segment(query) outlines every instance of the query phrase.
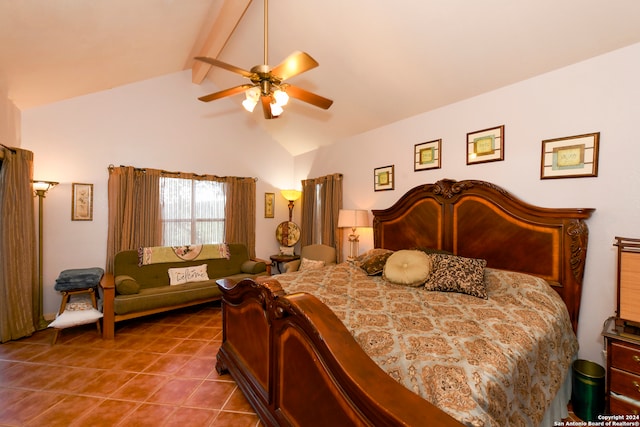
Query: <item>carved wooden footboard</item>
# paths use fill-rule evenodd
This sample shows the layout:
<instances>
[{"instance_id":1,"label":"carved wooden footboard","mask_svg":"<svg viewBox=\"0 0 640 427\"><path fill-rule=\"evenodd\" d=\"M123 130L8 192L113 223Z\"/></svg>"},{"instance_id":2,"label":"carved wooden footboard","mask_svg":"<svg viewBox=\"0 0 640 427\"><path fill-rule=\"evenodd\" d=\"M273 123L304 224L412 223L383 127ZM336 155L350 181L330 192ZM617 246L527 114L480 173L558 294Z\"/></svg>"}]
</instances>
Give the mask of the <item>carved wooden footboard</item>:
<instances>
[{"instance_id":1,"label":"carved wooden footboard","mask_svg":"<svg viewBox=\"0 0 640 427\"><path fill-rule=\"evenodd\" d=\"M390 377L368 357L334 313L316 298L308 294L285 294L277 280L259 278L259 282L244 280L238 283L228 280L217 281L223 292L223 309L224 335L216 366L219 373L229 372L264 423L271 426L339 426L363 425L380 426L418 425L461 426L456 420L410 391Z\"/></svg>"}]
</instances>

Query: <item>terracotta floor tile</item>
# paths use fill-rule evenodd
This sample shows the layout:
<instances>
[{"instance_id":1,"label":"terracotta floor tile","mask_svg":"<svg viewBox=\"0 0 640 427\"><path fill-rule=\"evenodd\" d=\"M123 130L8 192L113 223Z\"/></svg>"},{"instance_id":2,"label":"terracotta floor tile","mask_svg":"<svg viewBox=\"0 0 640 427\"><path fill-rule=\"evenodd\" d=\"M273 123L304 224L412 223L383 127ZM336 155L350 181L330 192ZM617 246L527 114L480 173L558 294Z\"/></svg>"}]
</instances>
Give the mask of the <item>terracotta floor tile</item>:
<instances>
[{"instance_id":1,"label":"terracotta floor tile","mask_svg":"<svg viewBox=\"0 0 640 427\"><path fill-rule=\"evenodd\" d=\"M99 371L95 369L82 368L66 367L68 368L58 369L59 374L57 378L51 381L48 381L44 387L47 390L66 393L72 393L76 392L83 387L94 378L99 375Z\"/></svg>"},{"instance_id":2,"label":"terracotta floor tile","mask_svg":"<svg viewBox=\"0 0 640 427\"><path fill-rule=\"evenodd\" d=\"M164 374L166 375L175 373L181 369L187 362L190 358L190 356L184 355L179 355L165 354L160 357L153 363L144 370L148 373Z\"/></svg>"},{"instance_id":3,"label":"terracotta floor tile","mask_svg":"<svg viewBox=\"0 0 640 427\"><path fill-rule=\"evenodd\" d=\"M187 378L193 378L204 379L209 377L213 370L215 373L215 366L216 360L213 358L208 358L192 357L179 371L174 374L177 376Z\"/></svg>"},{"instance_id":4,"label":"terracotta floor tile","mask_svg":"<svg viewBox=\"0 0 640 427\"><path fill-rule=\"evenodd\" d=\"M183 341L182 339L176 338L166 338L164 337L160 338L156 337L155 341L151 341L145 348L144 346L144 351L150 352L161 353L167 353Z\"/></svg>"},{"instance_id":5,"label":"terracotta floor tile","mask_svg":"<svg viewBox=\"0 0 640 427\"><path fill-rule=\"evenodd\" d=\"M185 402L185 406L190 406L208 409L221 409L229 398L236 387L236 383L229 382L205 380Z\"/></svg>"},{"instance_id":6,"label":"terracotta floor tile","mask_svg":"<svg viewBox=\"0 0 640 427\"><path fill-rule=\"evenodd\" d=\"M221 344L221 342L217 341L210 341L204 346L196 353L196 356L210 357L214 357L215 358L217 354Z\"/></svg>"},{"instance_id":7,"label":"terracotta floor tile","mask_svg":"<svg viewBox=\"0 0 640 427\"><path fill-rule=\"evenodd\" d=\"M180 354L187 355L191 356L197 354L201 349L207 345L209 341L205 340L185 339L168 352L171 354Z\"/></svg>"},{"instance_id":8,"label":"terracotta floor tile","mask_svg":"<svg viewBox=\"0 0 640 427\"><path fill-rule=\"evenodd\" d=\"M169 337L180 338L188 338L193 334L202 329L195 326L191 326L177 325L172 328L170 332L168 332L165 336Z\"/></svg>"},{"instance_id":9,"label":"terracotta floor tile","mask_svg":"<svg viewBox=\"0 0 640 427\"><path fill-rule=\"evenodd\" d=\"M120 368L122 371L135 372L142 372L159 359L163 354L138 351L140 352L131 352L127 359L120 364Z\"/></svg>"},{"instance_id":10,"label":"terracotta floor tile","mask_svg":"<svg viewBox=\"0 0 640 427\"><path fill-rule=\"evenodd\" d=\"M188 338L194 339L211 340L219 336L222 332L222 328L208 327L201 327L194 331Z\"/></svg>"},{"instance_id":11,"label":"terracotta floor tile","mask_svg":"<svg viewBox=\"0 0 640 427\"><path fill-rule=\"evenodd\" d=\"M214 427L254 427L258 425L259 420L256 414L249 414L229 412L222 411L218 415L212 425Z\"/></svg>"},{"instance_id":12,"label":"terracotta floor tile","mask_svg":"<svg viewBox=\"0 0 640 427\"><path fill-rule=\"evenodd\" d=\"M23 425L28 421L38 416L62 400L67 396L61 394L37 391L31 392L26 396L12 405L7 407L3 407L0 411L0 425Z\"/></svg>"},{"instance_id":13,"label":"terracotta floor tile","mask_svg":"<svg viewBox=\"0 0 640 427\"><path fill-rule=\"evenodd\" d=\"M165 427L196 427L209 426L218 414L220 411L195 408L180 407L166 420Z\"/></svg>"},{"instance_id":14,"label":"terracotta floor tile","mask_svg":"<svg viewBox=\"0 0 640 427\"><path fill-rule=\"evenodd\" d=\"M103 353L98 357L94 360L95 366L104 369L121 369L126 370L126 362L132 354L133 352L126 350L118 350L114 349Z\"/></svg>"},{"instance_id":15,"label":"terracotta floor tile","mask_svg":"<svg viewBox=\"0 0 640 427\"><path fill-rule=\"evenodd\" d=\"M26 361L49 349L49 345L24 343L17 341L11 341L0 346L0 358L4 360L22 361Z\"/></svg>"},{"instance_id":16,"label":"terracotta floor tile","mask_svg":"<svg viewBox=\"0 0 640 427\"><path fill-rule=\"evenodd\" d=\"M132 402L117 400L113 400L107 399L102 402L92 410L86 413L77 420L72 423L70 427L111 427L115 426L135 410L140 404L136 402Z\"/></svg>"},{"instance_id":17,"label":"terracotta floor tile","mask_svg":"<svg viewBox=\"0 0 640 427\"><path fill-rule=\"evenodd\" d=\"M7 384L17 387L21 387L33 389L44 389L53 382L57 381L62 377L66 376L65 369L59 366L49 365L42 365L26 363L15 367L11 374L16 379L7 381Z\"/></svg>"},{"instance_id":18,"label":"terracotta floor tile","mask_svg":"<svg viewBox=\"0 0 640 427\"><path fill-rule=\"evenodd\" d=\"M242 393L237 387L233 392L223 408L224 411L244 412L253 413L254 411L248 401Z\"/></svg>"},{"instance_id":19,"label":"terracotta floor tile","mask_svg":"<svg viewBox=\"0 0 640 427\"><path fill-rule=\"evenodd\" d=\"M147 402L154 403L160 403L176 405L182 404L194 391L201 383L201 380L194 379L172 378L160 386L147 400Z\"/></svg>"},{"instance_id":20,"label":"terracotta floor tile","mask_svg":"<svg viewBox=\"0 0 640 427\"><path fill-rule=\"evenodd\" d=\"M124 419L122 425L124 426L147 427L145 426L156 427L161 424L163 420L167 419L175 411L175 407L166 405L150 404L142 404Z\"/></svg>"},{"instance_id":21,"label":"terracotta floor tile","mask_svg":"<svg viewBox=\"0 0 640 427\"><path fill-rule=\"evenodd\" d=\"M115 392L113 394L110 398L140 401L145 401L167 380L166 376L145 374L138 374Z\"/></svg>"},{"instance_id":22,"label":"terracotta floor tile","mask_svg":"<svg viewBox=\"0 0 640 427\"><path fill-rule=\"evenodd\" d=\"M96 377L87 382L76 390L76 393L86 395L105 397L110 396L137 375L131 372L127 372L106 370L97 375Z\"/></svg>"},{"instance_id":23,"label":"terracotta floor tile","mask_svg":"<svg viewBox=\"0 0 640 427\"><path fill-rule=\"evenodd\" d=\"M33 426L40 427L44 426L51 427L69 427L73 422L84 414L94 409L102 400L97 398L78 396L66 396L66 397L23 425L28 426Z\"/></svg>"}]
</instances>

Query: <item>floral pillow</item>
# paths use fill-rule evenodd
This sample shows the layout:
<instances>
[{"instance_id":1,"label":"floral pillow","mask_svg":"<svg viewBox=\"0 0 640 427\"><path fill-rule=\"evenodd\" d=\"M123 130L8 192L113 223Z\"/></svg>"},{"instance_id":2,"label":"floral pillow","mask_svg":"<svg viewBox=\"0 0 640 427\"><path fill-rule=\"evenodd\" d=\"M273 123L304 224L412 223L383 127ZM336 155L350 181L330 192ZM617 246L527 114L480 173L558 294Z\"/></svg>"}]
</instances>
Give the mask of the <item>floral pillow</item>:
<instances>
[{"instance_id":1,"label":"floral pillow","mask_svg":"<svg viewBox=\"0 0 640 427\"><path fill-rule=\"evenodd\" d=\"M453 255L441 254L431 254L432 264L432 271L425 285L425 290L463 293L480 298L487 299L488 297L484 280L484 270L486 266L486 260L461 257Z\"/></svg>"},{"instance_id":2,"label":"floral pillow","mask_svg":"<svg viewBox=\"0 0 640 427\"><path fill-rule=\"evenodd\" d=\"M393 253L393 251L384 249L378 249L374 254L367 257L359 263L359 267L363 269L369 276L379 275L382 274L386 263L388 259Z\"/></svg>"}]
</instances>

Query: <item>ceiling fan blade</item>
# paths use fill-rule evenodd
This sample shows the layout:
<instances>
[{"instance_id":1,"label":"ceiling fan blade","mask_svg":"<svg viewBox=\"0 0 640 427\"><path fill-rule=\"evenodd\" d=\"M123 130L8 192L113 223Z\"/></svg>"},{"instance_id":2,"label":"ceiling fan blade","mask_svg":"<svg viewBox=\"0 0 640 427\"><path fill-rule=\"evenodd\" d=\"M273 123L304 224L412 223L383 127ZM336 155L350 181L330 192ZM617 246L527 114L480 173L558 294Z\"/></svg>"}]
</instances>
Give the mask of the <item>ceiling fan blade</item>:
<instances>
[{"instance_id":1,"label":"ceiling fan blade","mask_svg":"<svg viewBox=\"0 0 640 427\"><path fill-rule=\"evenodd\" d=\"M247 78L250 78L254 76L254 73L226 63L213 58L205 57L195 57L195 59L227 70L241 75Z\"/></svg>"},{"instance_id":2,"label":"ceiling fan blade","mask_svg":"<svg viewBox=\"0 0 640 427\"><path fill-rule=\"evenodd\" d=\"M271 70L271 74L283 81L297 75L307 71L316 67L319 65L310 55L304 52L298 51L288 56L283 62Z\"/></svg>"},{"instance_id":3,"label":"ceiling fan blade","mask_svg":"<svg viewBox=\"0 0 640 427\"><path fill-rule=\"evenodd\" d=\"M240 93L254 86L255 85L249 84L245 84L238 86L234 87L207 95L197 98L203 102L208 102L230 96Z\"/></svg>"},{"instance_id":4,"label":"ceiling fan blade","mask_svg":"<svg viewBox=\"0 0 640 427\"><path fill-rule=\"evenodd\" d=\"M265 119L270 119L274 118L271 111L271 96L263 96L265 95L261 96L261 101L264 115Z\"/></svg>"},{"instance_id":5,"label":"ceiling fan blade","mask_svg":"<svg viewBox=\"0 0 640 427\"><path fill-rule=\"evenodd\" d=\"M333 101L329 99L305 90L299 87L291 85L286 85L285 91L288 95L292 97L311 104L317 107L324 109L328 109L333 103Z\"/></svg>"}]
</instances>

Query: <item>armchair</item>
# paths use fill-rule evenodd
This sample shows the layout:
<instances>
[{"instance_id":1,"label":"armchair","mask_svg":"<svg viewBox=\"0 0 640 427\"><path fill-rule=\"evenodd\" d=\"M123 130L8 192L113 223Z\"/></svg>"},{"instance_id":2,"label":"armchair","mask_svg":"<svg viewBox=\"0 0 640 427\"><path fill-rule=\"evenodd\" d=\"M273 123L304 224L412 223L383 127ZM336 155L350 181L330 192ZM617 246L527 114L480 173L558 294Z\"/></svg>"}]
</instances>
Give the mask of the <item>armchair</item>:
<instances>
[{"instance_id":1,"label":"armchair","mask_svg":"<svg viewBox=\"0 0 640 427\"><path fill-rule=\"evenodd\" d=\"M336 249L331 246L320 244L315 244L302 247L300 254L300 259L286 263L283 267L285 273L293 272L298 270L303 259L316 260L321 260L325 262L325 265L336 264L337 256Z\"/></svg>"}]
</instances>

